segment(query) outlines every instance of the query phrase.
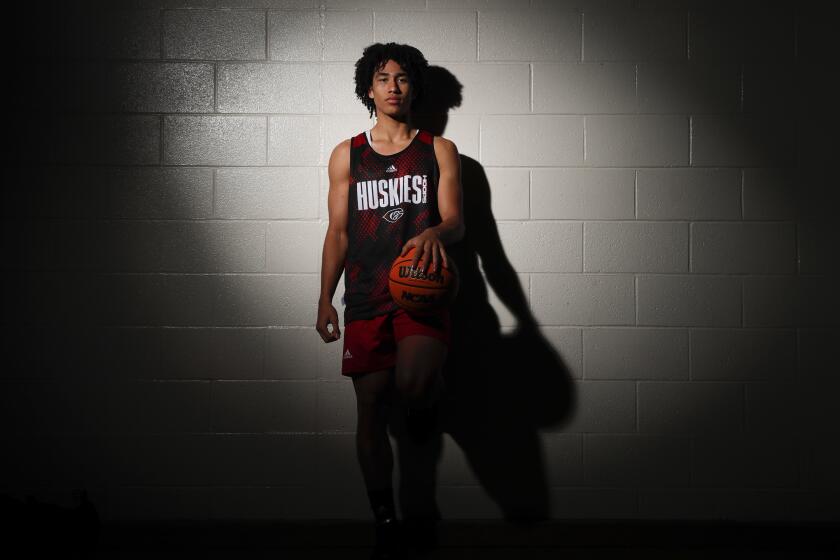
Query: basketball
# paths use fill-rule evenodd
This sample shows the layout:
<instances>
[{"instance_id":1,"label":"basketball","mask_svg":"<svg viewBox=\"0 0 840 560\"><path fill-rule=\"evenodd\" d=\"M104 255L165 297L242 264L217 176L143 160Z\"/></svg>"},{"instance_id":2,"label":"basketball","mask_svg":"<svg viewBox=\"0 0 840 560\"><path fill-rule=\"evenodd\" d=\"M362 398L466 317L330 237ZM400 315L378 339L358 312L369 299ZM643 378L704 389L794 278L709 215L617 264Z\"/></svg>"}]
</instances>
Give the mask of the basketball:
<instances>
[{"instance_id":1,"label":"basketball","mask_svg":"<svg viewBox=\"0 0 840 560\"><path fill-rule=\"evenodd\" d=\"M416 269L412 269L411 264L417 248L412 247L406 255L397 257L392 264L389 275L389 290L395 302L407 311L418 314L429 313L436 311L451 304L454 300L458 290L458 275L452 258L448 258L448 268L443 266L443 261L439 261L438 266L434 272L420 272Z\"/></svg>"}]
</instances>

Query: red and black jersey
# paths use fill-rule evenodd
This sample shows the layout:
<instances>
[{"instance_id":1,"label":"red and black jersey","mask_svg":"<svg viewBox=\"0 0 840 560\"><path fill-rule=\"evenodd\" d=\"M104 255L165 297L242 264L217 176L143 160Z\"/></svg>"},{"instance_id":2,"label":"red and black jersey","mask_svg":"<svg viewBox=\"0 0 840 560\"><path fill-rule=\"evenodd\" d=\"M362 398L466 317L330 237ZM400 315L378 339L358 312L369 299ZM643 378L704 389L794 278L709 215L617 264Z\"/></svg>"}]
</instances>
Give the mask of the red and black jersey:
<instances>
[{"instance_id":1,"label":"red and black jersey","mask_svg":"<svg viewBox=\"0 0 840 560\"><path fill-rule=\"evenodd\" d=\"M367 130L351 138L350 178L348 202L348 248L345 263L345 324L357 319L371 318L394 310L398 307L390 295L388 281L390 267L408 240L441 222L437 198L439 171L433 144L434 137L429 131L418 130L409 144L401 151L391 155L382 155L372 150Z\"/></svg>"}]
</instances>

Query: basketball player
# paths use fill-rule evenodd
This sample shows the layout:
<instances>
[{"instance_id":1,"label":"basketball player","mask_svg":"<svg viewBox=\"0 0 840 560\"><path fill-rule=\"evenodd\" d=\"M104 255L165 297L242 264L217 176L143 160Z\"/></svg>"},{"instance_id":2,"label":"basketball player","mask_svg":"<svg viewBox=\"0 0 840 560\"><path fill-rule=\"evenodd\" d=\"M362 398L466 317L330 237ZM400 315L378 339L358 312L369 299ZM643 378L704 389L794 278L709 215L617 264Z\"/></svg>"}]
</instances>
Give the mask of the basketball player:
<instances>
[{"instance_id":1,"label":"basketball player","mask_svg":"<svg viewBox=\"0 0 840 560\"><path fill-rule=\"evenodd\" d=\"M374 127L336 145L329 160L328 228L323 248L321 286L316 329L327 344L341 338L333 296L342 271L345 278L344 340L342 374L352 378L357 402L357 453L375 519L377 543L373 558L393 558L398 523L392 489L393 454L385 426L393 390L407 406L405 429L414 442L424 443L435 430L442 381L441 372L450 344L449 310L445 308L430 317L411 316L394 302L387 286L391 262L414 247L416 251L411 265L432 273L449 264L445 247L464 236L459 155L453 142L412 126L412 107L423 93L423 76L428 63L420 51L408 45L376 43L367 47L355 67L356 94L376 119Z\"/></svg>"}]
</instances>

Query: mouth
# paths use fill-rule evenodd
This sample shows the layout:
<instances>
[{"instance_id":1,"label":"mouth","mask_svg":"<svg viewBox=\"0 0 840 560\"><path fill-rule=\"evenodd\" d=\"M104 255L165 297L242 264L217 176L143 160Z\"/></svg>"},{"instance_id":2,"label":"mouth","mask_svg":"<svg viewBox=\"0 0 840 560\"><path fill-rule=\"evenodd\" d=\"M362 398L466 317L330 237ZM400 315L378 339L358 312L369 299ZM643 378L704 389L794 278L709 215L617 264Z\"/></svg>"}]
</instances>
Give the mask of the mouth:
<instances>
[{"instance_id":1,"label":"mouth","mask_svg":"<svg viewBox=\"0 0 840 560\"><path fill-rule=\"evenodd\" d=\"M387 97L386 102L392 104L398 104L402 102L401 98L388 98Z\"/></svg>"}]
</instances>

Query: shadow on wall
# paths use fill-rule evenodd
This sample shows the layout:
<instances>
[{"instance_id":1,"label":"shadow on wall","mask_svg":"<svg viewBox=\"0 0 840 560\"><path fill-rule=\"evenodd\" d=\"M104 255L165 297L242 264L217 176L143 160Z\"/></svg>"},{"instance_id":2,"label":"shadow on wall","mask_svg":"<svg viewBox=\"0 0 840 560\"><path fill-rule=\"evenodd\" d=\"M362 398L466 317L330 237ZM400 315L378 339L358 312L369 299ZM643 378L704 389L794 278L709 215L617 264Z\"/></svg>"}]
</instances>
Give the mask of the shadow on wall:
<instances>
[{"instance_id":1,"label":"shadow on wall","mask_svg":"<svg viewBox=\"0 0 840 560\"><path fill-rule=\"evenodd\" d=\"M460 289L452 308L453 344L444 372L446 390L442 405L443 428L460 446L482 487L501 509L505 519L514 522L536 521L551 518L549 489L538 430L571 418L573 398L570 374L562 359L540 332L516 273L504 252L490 205L490 187L482 166L477 161L461 155L464 218L467 225L465 239L450 246L448 254L455 262L460 274ZM405 517L439 516L434 502L435 468L443 445L439 439L430 449L418 449L398 438L401 470L400 499ZM426 97L413 121L419 127L443 136L449 109L460 104L461 86L452 74L440 67L431 67L427 78L428 88L435 96ZM503 335L499 320L488 300L485 278L493 290L515 317L518 325L513 333ZM484 274L479 269L479 256Z\"/></svg>"}]
</instances>

